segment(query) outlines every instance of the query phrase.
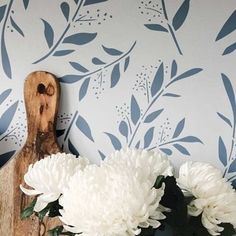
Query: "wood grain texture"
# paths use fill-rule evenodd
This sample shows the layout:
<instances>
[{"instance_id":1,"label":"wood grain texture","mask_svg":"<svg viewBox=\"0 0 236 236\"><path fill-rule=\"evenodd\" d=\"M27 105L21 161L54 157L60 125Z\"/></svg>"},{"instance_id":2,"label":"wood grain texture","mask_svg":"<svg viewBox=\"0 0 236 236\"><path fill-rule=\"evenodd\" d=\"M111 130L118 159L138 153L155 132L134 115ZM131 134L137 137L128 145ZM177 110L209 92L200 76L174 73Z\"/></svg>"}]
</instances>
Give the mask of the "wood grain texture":
<instances>
[{"instance_id":1,"label":"wood grain texture","mask_svg":"<svg viewBox=\"0 0 236 236\"><path fill-rule=\"evenodd\" d=\"M54 227L57 224L58 220L51 220L47 219L43 222L39 222L38 218L34 216L29 219L22 221L20 218L20 212L33 200L20 191L19 184L24 183L23 176L27 171L29 164L33 163L41 159L46 155L56 153L60 151L59 145L57 143L55 132L56 117L58 108L60 90L58 82L54 75L47 72L38 71L30 74L26 79L24 87L24 94L27 117L28 129L28 136L25 144L21 151L0 170L0 236L33 236L46 235L47 230Z\"/></svg>"}]
</instances>

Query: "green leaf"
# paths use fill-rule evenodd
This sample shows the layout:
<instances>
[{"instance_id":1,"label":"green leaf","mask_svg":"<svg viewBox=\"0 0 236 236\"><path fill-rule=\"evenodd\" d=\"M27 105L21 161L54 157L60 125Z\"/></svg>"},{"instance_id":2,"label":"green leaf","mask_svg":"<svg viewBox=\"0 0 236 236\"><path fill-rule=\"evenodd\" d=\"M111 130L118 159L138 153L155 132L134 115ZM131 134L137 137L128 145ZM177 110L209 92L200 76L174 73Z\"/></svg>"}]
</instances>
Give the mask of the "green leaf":
<instances>
[{"instance_id":1,"label":"green leaf","mask_svg":"<svg viewBox=\"0 0 236 236\"><path fill-rule=\"evenodd\" d=\"M59 205L59 201L57 199L56 201L49 203L44 209L37 213L37 217L38 216L40 221L44 220L43 219L46 215L48 212L48 216L51 217L61 216L60 212L58 211L63 208Z\"/></svg>"},{"instance_id":2,"label":"green leaf","mask_svg":"<svg viewBox=\"0 0 236 236\"><path fill-rule=\"evenodd\" d=\"M58 236L62 233L63 229L63 226L58 226L48 231L48 236Z\"/></svg>"},{"instance_id":3,"label":"green leaf","mask_svg":"<svg viewBox=\"0 0 236 236\"><path fill-rule=\"evenodd\" d=\"M63 208L62 207L61 205L60 205L58 200L55 201L51 203L49 203L50 207L49 213L48 216L51 217L61 216L60 212L58 211Z\"/></svg>"},{"instance_id":4,"label":"green leaf","mask_svg":"<svg viewBox=\"0 0 236 236\"><path fill-rule=\"evenodd\" d=\"M43 221L43 219L45 216L49 211L49 207L48 206L42 210L41 211L37 213L37 215L40 221Z\"/></svg>"},{"instance_id":5,"label":"green leaf","mask_svg":"<svg viewBox=\"0 0 236 236\"><path fill-rule=\"evenodd\" d=\"M154 186L156 189L161 187L162 184L165 177L161 175L159 176L158 176L154 185Z\"/></svg>"},{"instance_id":6,"label":"green leaf","mask_svg":"<svg viewBox=\"0 0 236 236\"><path fill-rule=\"evenodd\" d=\"M232 225L228 223L224 223L219 225L225 229L223 230L225 231L221 232L221 236L232 236L236 234L236 231Z\"/></svg>"},{"instance_id":7,"label":"green leaf","mask_svg":"<svg viewBox=\"0 0 236 236\"><path fill-rule=\"evenodd\" d=\"M25 208L21 213L21 220L23 220L29 218L34 212L34 207L36 203L36 200L38 199L35 198L28 207Z\"/></svg>"}]
</instances>

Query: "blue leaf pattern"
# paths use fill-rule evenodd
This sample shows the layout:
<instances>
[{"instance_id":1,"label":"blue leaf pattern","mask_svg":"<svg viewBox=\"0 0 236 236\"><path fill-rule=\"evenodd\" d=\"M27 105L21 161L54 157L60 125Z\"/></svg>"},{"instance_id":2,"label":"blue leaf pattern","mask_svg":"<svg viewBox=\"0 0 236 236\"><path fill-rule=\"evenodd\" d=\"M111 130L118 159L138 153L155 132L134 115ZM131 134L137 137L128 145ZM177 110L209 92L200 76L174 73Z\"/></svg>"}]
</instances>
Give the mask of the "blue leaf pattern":
<instances>
[{"instance_id":1,"label":"blue leaf pattern","mask_svg":"<svg viewBox=\"0 0 236 236\"><path fill-rule=\"evenodd\" d=\"M228 19L223 26L216 38L216 42L217 41L225 37L236 29L236 10L235 10Z\"/></svg>"},{"instance_id":2,"label":"blue leaf pattern","mask_svg":"<svg viewBox=\"0 0 236 236\"><path fill-rule=\"evenodd\" d=\"M14 29L22 36L24 37L24 34L20 27L19 27L13 19L14 18L10 17L11 24Z\"/></svg>"},{"instance_id":3,"label":"blue leaf pattern","mask_svg":"<svg viewBox=\"0 0 236 236\"><path fill-rule=\"evenodd\" d=\"M6 153L0 154L0 168L8 162L15 153L17 151L15 150L7 152Z\"/></svg>"},{"instance_id":4,"label":"blue leaf pattern","mask_svg":"<svg viewBox=\"0 0 236 236\"><path fill-rule=\"evenodd\" d=\"M0 125L1 123L0 130L0 135L1 135L6 132L14 116L18 105L18 101L16 102L8 108L7 109L2 115L0 118Z\"/></svg>"},{"instance_id":5,"label":"blue leaf pattern","mask_svg":"<svg viewBox=\"0 0 236 236\"><path fill-rule=\"evenodd\" d=\"M80 72L84 73L88 72L88 68L87 70L85 67L78 63L74 62L69 62L72 67Z\"/></svg>"},{"instance_id":6,"label":"blue leaf pattern","mask_svg":"<svg viewBox=\"0 0 236 236\"><path fill-rule=\"evenodd\" d=\"M13 89L8 89L4 91L0 94L0 105L3 103L10 94L12 90Z\"/></svg>"},{"instance_id":7,"label":"blue leaf pattern","mask_svg":"<svg viewBox=\"0 0 236 236\"><path fill-rule=\"evenodd\" d=\"M227 93L229 101L230 101L231 107L232 108L234 117L236 117L236 104L234 91L231 83L229 79L225 74L221 74L225 89Z\"/></svg>"},{"instance_id":8,"label":"blue leaf pattern","mask_svg":"<svg viewBox=\"0 0 236 236\"><path fill-rule=\"evenodd\" d=\"M194 136L187 136L185 137L180 139L177 141L186 142L191 142L189 143L196 142L204 144L203 143L199 138L198 138Z\"/></svg>"},{"instance_id":9,"label":"blue leaf pattern","mask_svg":"<svg viewBox=\"0 0 236 236\"><path fill-rule=\"evenodd\" d=\"M89 5L95 4L108 1L109 0L85 0L84 5L84 6ZM78 2L78 0L75 1Z\"/></svg>"},{"instance_id":10,"label":"blue leaf pattern","mask_svg":"<svg viewBox=\"0 0 236 236\"><path fill-rule=\"evenodd\" d=\"M130 59L129 55L125 60L124 69L124 71L126 71L129 65Z\"/></svg>"},{"instance_id":11,"label":"blue leaf pattern","mask_svg":"<svg viewBox=\"0 0 236 236\"><path fill-rule=\"evenodd\" d=\"M23 0L23 2L25 10L27 10L29 4L29 0Z\"/></svg>"},{"instance_id":12,"label":"blue leaf pattern","mask_svg":"<svg viewBox=\"0 0 236 236\"><path fill-rule=\"evenodd\" d=\"M93 142L94 142L94 140L92 136L91 130L87 122L82 116L78 116L78 117L76 121L76 125L81 132L89 139Z\"/></svg>"},{"instance_id":13,"label":"blue leaf pattern","mask_svg":"<svg viewBox=\"0 0 236 236\"><path fill-rule=\"evenodd\" d=\"M104 47L106 46L102 45L103 50L108 54L112 56L118 56L122 54L123 52L120 51L116 49L112 48Z\"/></svg>"},{"instance_id":14,"label":"blue leaf pattern","mask_svg":"<svg viewBox=\"0 0 236 236\"><path fill-rule=\"evenodd\" d=\"M220 160L225 167L227 164L227 153L225 145L221 137L219 137L218 145L219 157Z\"/></svg>"},{"instance_id":15,"label":"blue leaf pattern","mask_svg":"<svg viewBox=\"0 0 236 236\"><path fill-rule=\"evenodd\" d=\"M78 81L84 78L84 75L67 75L63 76L60 78L59 79L60 82L64 83L68 83L68 84L77 82Z\"/></svg>"},{"instance_id":16,"label":"blue leaf pattern","mask_svg":"<svg viewBox=\"0 0 236 236\"><path fill-rule=\"evenodd\" d=\"M171 77L172 79L175 75L176 77L177 71L177 64L175 60L173 60L171 67Z\"/></svg>"},{"instance_id":17,"label":"blue leaf pattern","mask_svg":"<svg viewBox=\"0 0 236 236\"><path fill-rule=\"evenodd\" d=\"M0 6L0 24L1 22L4 17L5 11L6 9L6 5L2 5L4 6Z\"/></svg>"},{"instance_id":18,"label":"blue leaf pattern","mask_svg":"<svg viewBox=\"0 0 236 236\"><path fill-rule=\"evenodd\" d=\"M90 81L90 78L88 78L84 80L79 91L79 101L80 101L86 96L88 89Z\"/></svg>"},{"instance_id":19,"label":"blue leaf pattern","mask_svg":"<svg viewBox=\"0 0 236 236\"><path fill-rule=\"evenodd\" d=\"M126 122L122 120L119 125L119 130L122 135L127 138L128 136L128 126Z\"/></svg>"},{"instance_id":20,"label":"blue leaf pattern","mask_svg":"<svg viewBox=\"0 0 236 236\"><path fill-rule=\"evenodd\" d=\"M188 14L189 8L189 6L190 0L184 0L184 1L176 13L173 19L172 23L173 27L176 31L181 27L185 20Z\"/></svg>"},{"instance_id":21,"label":"blue leaf pattern","mask_svg":"<svg viewBox=\"0 0 236 236\"><path fill-rule=\"evenodd\" d=\"M232 44L225 49L222 55L226 55L231 53L235 51L236 49L236 42Z\"/></svg>"},{"instance_id":22,"label":"blue leaf pattern","mask_svg":"<svg viewBox=\"0 0 236 236\"><path fill-rule=\"evenodd\" d=\"M228 172L229 173L231 173L236 172L236 159L234 159L234 160L230 165Z\"/></svg>"},{"instance_id":23,"label":"blue leaf pattern","mask_svg":"<svg viewBox=\"0 0 236 236\"><path fill-rule=\"evenodd\" d=\"M97 33L76 33L78 34L74 34L67 37L63 40L63 43L67 43L71 44L80 45L88 44L89 43L95 39L97 35Z\"/></svg>"},{"instance_id":24,"label":"blue leaf pattern","mask_svg":"<svg viewBox=\"0 0 236 236\"><path fill-rule=\"evenodd\" d=\"M70 152L78 157L80 155L78 151L73 144L69 138L68 140L68 147Z\"/></svg>"},{"instance_id":25,"label":"blue leaf pattern","mask_svg":"<svg viewBox=\"0 0 236 236\"><path fill-rule=\"evenodd\" d=\"M177 125L172 138L176 138L180 135L183 130L185 123L185 118L181 120Z\"/></svg>"},{"instance_id":26,"label":"blue leaf pattern","mask_svg":"<svg viewBox=\"0 0 236 236\"><path fill-rule=\"evenodd\" d=\"M172 155L172 150L167 148L160 148L160 149L164 154L168 155Z\"/></svg>"},{"instance_id":27,"label":"blue leaf pattern","mask_svg":"<svg viewBox=\"0 0 236 236\"><path fill-rule=\"evenodd\" d=\"M181 145L176 143L177 144L173 144L174 147L181 153L185 155L188 155L189 157L190 154L186 148Z\"/></svg>"},{"instance_id":28,"label":"blue leaf pattern","mask_svg":"<svg viewBox=\"0 0 236 236\"><path fill-rule=\"evenodd\" d=\"M120 76L120 70L119 66L120 67L119 63L115 65L112 71L111 76L111 86L110 86L111 88L115 87L118 82L119 82Z\"/></svg>"},{"instance_id":29,"label":"blue leaf pattern","mask_svg":"<svg viewBox=\"0 0 236 236\"><path fill-rule=\"evenodd\" d=\"M169 85L179 80L181 80L192 76L202 71L202 69L200 68L193 68L195 69L191 69L178 76L169 83Z\"/></svg>"},{"instance_id":30,"label":"blue leaf pattern","mask_svg":"<svg viewBox=\"0 0 236 236\"><path fill-rule=\"evenodd\" d=\"M140 141L139 140L135 146L135 148L139 149L140 145Z\"/></svg>"},{"instance_id":31,"label":"blue leaf pattern","mask_svg":"<svg viewBox=\"0 0 236 236\"><path fill-rule=\"evenodd\" d=\"M121 143L118 138L114 135L110 133L105 132L105 133L109 138L115 150L120 150L122 147Z\"/></svg>"},{"instance_id":32,"label":"blue leaf pattern","mask_svg":"<svg viewBox=\"0 0 236 236\"><path fill-rule=\"evenodd\" d=\"M11 67L9 58L5 43L4 33L2 33L1 44L1 53L2 63L3 69L6 75L11 79L12 77Z\"/></svg>"},{"instance_id":33,"label":"blue leaf pattern","mask_svg":"<svg viewBox=\"0 0 236 236\"><path fill-rule=\"evenodd\" d=\"M172 97L182 97L180 95L171 93L166 93L161 96Z\"/></svg>"},{"instance_id":34,"label":"blue leaf pattern","mask_svg":"<svg viewBox=\"0 0 236 236\"><path fill-rule=\"evenodd\" d=\"M104 158L106 157L104 153L99 150L98 151L98 152L102 160L106 159Z\"/></svg>"},{"instance_id":35,"label":"blue leaf pattern","mask_svg":"<svg viewBox=\"0 0 236 236\"><path fill-rule=\"evenodd\" d=\"M218 112L217 111L218 116L223 120L232 128L232 124L230 120L225 116L222 114Z\"/></svg>"},{"instance_id":36,"label":"blue leaf pattern","mask_svg":"<svg viewBox=\"0 0 236 236\"><path fill-rule=\"evenodd\" d=\"M68 3L67 2L63 2L62 4L61 2L60 8L61 6L61 10L66 20L68 21L70 12L70 7Z\"/></svg>"},{"instance_id":37,"label":"blue leaf pattern","mask_svg":"<svg viewBox=\"0 0 236 236\"><path fill-rule=\"evenodd\" d=\"M61 136L65 133L65 129L58 129L57 128L56 133L57 138Z\"/></svg>"},{"instance_id":38,"label":"blue leaf pattern","mask_svg":"<svg viewBox=\"0 0 236 236\"><path fill-rule=\"evenodd\" d=\"M162 86L164 78L164 66L162 62L158 69L156 73L153 81L151 87L151 94L153 98L160 90Z\"/></svg>"},{"instance_id":39,"label":"blue leaf pattern","mask_svg":"<svg viewBox=\"0 0 236 236\"><path fill-rule=\"evenodd\" d=\"M70 54L76 50L60 50L58 51L57 51L52 55L57 57L64 56Z\"/></svg>"},{"instance_id":40,"label":"blue leaf pattern","mask_svg":"<svg viewBox=\"0 0 236 236\"><path fill-rule=\"evenodd\" d=\"M146 27L151 30L156 31L168 32L168 30L166 28L159 24L145 24L145 28Z\"/></svg>"},{"instance_id":41,"label":"blue leaf pattern","mask_svg":"<svg viewBox=\"0 0 236 236\"><path fill-rule=\"evenodd\" d=\"M51 48L53 44L54 40L54 32L52 27L51 26L46 20L42 19L41 20L43 21L44 27L44 34L48 47Z\"/></svg>"},{"instance_id":42,"label":"blue leaf pattern","mask_svg":"<svg viewBox=\"0 0 236 236\"><path fill-rule=\"evenodd\" d=\"M132 94L131 103L131 119L134 125L136 125L141 115L140 108L137 102L137 101L133 95Z\"/></svg>"},{"instance_id":43,"label":"blue leaf pattern","mask_svg":"<svg viewBox=\"0 0 236 236\"><path fill-rule=\"evenodd\" d=\"M99 59L100 58L94 57L92 59L92 63L96 65L102 65L106 64L106 63Z\"/></svg>"},{"instance_id":44,"label":"blue leaf pattern","mask_svg":"<svg viewBox=\"0 0 236 236\"><path fill-rule=\"evenodd\" d=\"M148 148L150 145L153 139L154 131L154 127L152 127L148 129L144 137L144 149Z\"/></svg>"},{"instance_id":45,"label":"blue leaf pattern","mask_svg":"<svg viewBox=\"0 0 236 236\"><path fill-rule=\"evenodd\" d=\"M148 115L147 116L144 121L144 123L150 123L156 119L163 111L165 109L161 109L153 112Z\"/></svg>"}]
</instances>

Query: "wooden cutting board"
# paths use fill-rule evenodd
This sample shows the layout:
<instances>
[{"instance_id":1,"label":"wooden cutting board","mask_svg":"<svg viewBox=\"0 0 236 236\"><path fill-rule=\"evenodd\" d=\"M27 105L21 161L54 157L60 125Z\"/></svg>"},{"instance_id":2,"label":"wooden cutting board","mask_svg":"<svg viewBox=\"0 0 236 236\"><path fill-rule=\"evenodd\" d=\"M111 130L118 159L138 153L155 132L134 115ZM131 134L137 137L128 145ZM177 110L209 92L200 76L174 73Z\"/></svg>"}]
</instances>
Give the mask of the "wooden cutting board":
<instances>
[{"instance_id":1,"label":"wooden cutting board","mask_svg":"<svg viewBox=\"0 0 236 236\"><path fill-rule=\"evenodd\" d=\"M46 220L40 223L37 217L34 216L29 219L22 221L20 218L20 212L33 200L21 192L19 186L23 181L23 176L27 171L29 164L33 163L41 159L46 155L56 153L60 151L60 149L56 139L55 130L55 125L59 99L60 90L58 81L54 75L47 72L38 71L30 74L26 79L24 86L24 95L28 127L28 135L27 140L24 146L15 157L8 162L4 167L0 169L0 236L31 236L47 235L46 233L49 228L53 228L56 224L55 220Z\"/></svg>"}]
</instances>

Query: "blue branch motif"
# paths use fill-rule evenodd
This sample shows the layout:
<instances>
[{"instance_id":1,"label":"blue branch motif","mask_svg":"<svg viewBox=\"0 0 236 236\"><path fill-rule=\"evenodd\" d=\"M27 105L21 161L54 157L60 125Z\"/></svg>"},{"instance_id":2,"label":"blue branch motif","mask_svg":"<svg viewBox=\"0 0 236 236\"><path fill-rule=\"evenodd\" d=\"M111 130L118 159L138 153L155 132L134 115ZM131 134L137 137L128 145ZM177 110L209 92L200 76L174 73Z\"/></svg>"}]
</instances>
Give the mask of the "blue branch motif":
<instances>
[{"instance_id":1,"label":"blue branch motif","mask_svg":"<svg viewBox=\"0 0 236 236\"><path fill-rule=\"evenodd\" d=\"M16 102L10 105L8 105L7 109L1 114L0 119L0 142L3 142L10 138L17 139L17 138L14 133L14 132L16 128L9 130L10 125L12 121L18 106L19 101L16 101ZM0 156L0 167L1 167L6 164L7 161L12 157L16 150L10 150L12 151L8 151L5 153L1 153ZM2 105L6 101L10 94L12 90L11 89L7 89L0 94L0 105Z\"/></svg>"},{"instance_id":2,"label":"blue branch motif","mask_svg":"<svg viewBox=\"0 0 236 236\"><path fill-rule=\"evenodd\" d=\"M176 95L173 93L168 93L168 89L174 84L184 79L189 79L194 75L198 74L203 69L199 68L193 68L182 73L178 74L176 61L174 59L171 66L171 80L167 79L164 73L164 65L163 61L158 67L151 83L147 88L149 91L150 100L148 100L147 107L141 108L137 99L134 94L131 96L130 105L125 104L117 109L122 118L119 123L118 128L118 135L107 132L103 132L109 139L114 149L119 150L123 146L143 148L150 150L158 148L164 153L168 155L172 154L174 149L181 153L181 154L189 156L190 154L184 144L189 143L204 143L198 138L192 135L182 136L185 124L185 118L179 121L171 137L165 133L166 127L161 127L161 132L157 135L157 127L153 125L154 121L156 123L158 118L163 112L165 108L156 108L155 105L160 97L167 97L171 94L169 97L180 97L180 95ZM140 137L139 133L142 127L145 128L144 136ZM156 136L160 136L156 142Z\"/></svg>"},{"instance_id":3,"label":"blue branch motif","mask_svg":"<svg viewBox=\"0 0 236 236\"><path fill-rule=\"evenodd\" d=\"M181 28L185 21L188 15L190 4L190 0L184 0L180 6L171 20L169 18L165 2L165 0L161 0L160 4L155 4L154 5L152 1L147 2L141 1L141 5L139 8L143 15L146 11L149 15L148 24L144 24L145 27L150 30L168 33L170 34L173 41L180 55L183 55L183 53L180 46L176 36L176 32ZM156 23L150 23L157 18L163 19L160 22Z\"/></svg>"},{"instance_id":4,"label":"blue branch motif","mask_svg":"<svg viewBox=\"0 0 236 236\"><path fill-rule=\"evenodd\" d=\"M109 88L113 88L117 85L121 78L122 73L126 72L128 68L130 61L130 55L136 44L136 40L126 52L113 48L107 47L102 45L103 52L111 58L111 62L107 62L101 58L95 57L91 59L93 65L96 69L90 70L80 63L78 62L69 62L70 65L75 69L77 73L73 74L65 75L58 79L61 83L72 84L77 82L82 81L79 90L79 101L81 101L86 95L88 91L90 83L92 82L91 78L94 78L93 82L97 84L97 86L94 86L95 93L97 100L104 89L107 80L107 76L103 75L109 70L110 74L110 83Z\"/></svg>"},{"instance_id":5,"label":"blue branch motif","mask_svg":"<svg viewBox=\"0 0 236 236\"><path fill-rule=\"evenodd\" d=\"M59 57L68 55L74 52L74 50L70 48L66 49L60 49L60 45L65 45L70 47L74 45L80 46L85 45L93 41L97 37L97 33L84 32L74 33L70 33L70 30L74 24L86 21L97 20L95 19L85 19L86 15L79 14L80 10L85 6L102 2L105 2L106 0L83 0L79 1L74 1L75 6L71 6L66 2L62 2L60 5L61 13L65 20L67 24L64 30L61 35L58 39L54 39L54 30L52 25L44 19L41 19L43 23L44 27L44 32L45 40L50 50L38 59L33 62L34 65L46 59L50 56ZM76 8L75 12L71 11Z\"/></svg>"},{"instance_id":6,"label":"blue branch motif","mask_svg":"<svg viewBox=\"0 0 236 236\"><path fill-rule=\"evenodd\" d=\"M58 116L58 123L56 133L59 142L62 150L65 151L69 151L77 156L79 156L79 152L74 143L71 139L70 134L71 131L74 126L75 125L80 132L92 142L94 143L94 139L93 136L92 131L88 123L84 117L80 115L78 111L76 110L74 114L67 114L65 113Z\"/></svg>"},{"instance_id":7,"label":"blue branch motif","mask_svg":"<svg viewBox=\"0 0 236 236\"><path fill-rule=\"evenodd\" d=\"M215 41L217 41L221 40L229 35L234 31L236 30L236 10L234 10L234 11L227 20L222 27L217 36ZM228 46L227 46L222 55L226 55L231 53L235 51L236 49L236 42L233 42L233 43Z\"/></svg>"},{"instance_id":8,"label":"blue branch motif","mask_svg":"<svg viewBox=\"0 0 236 236\"><path fill-rule=\"evenodd\" d=\"M232 113L232 117L230 118L223 114L219 112L217 112L218 117L221 119L232 132L232 137L229 150L227 148L228 144L225 144L225 142L221 136L219 136L218 143L218 151L219 159L224 167L224 177L228 177L229 181L233 182L234 187L236 187L236 152L235 145L236 147L235 141L236 119L236 106L235 93L232 85L230 80L226 75L222 73L221 76L226 93L231 109Z\"/></svg>"},{"instance_id":9,"label":"blue branch motif","mask_svg":"<svg viewBox=\"0 0 236 236\"><path fill-rule=\"evenodd\" d=\"M23 37L24 37L24 33L20 26L18 25L13 16L14 15L14 11L12 9L12 5L13 7L14 0L12 0L7 4L9 5L4 5L0 6L0 24L2 20L3 21L3 25L1 33L1 55L2 67L4 72L9 79L12 79L12 70L10 60L7 49L6 45L6 41L5 37L6 29L8 22L11 26L11 32L15 31L14 30ZM5 15L5 20L4 18Z\"/></svg>"}]
</instances>

